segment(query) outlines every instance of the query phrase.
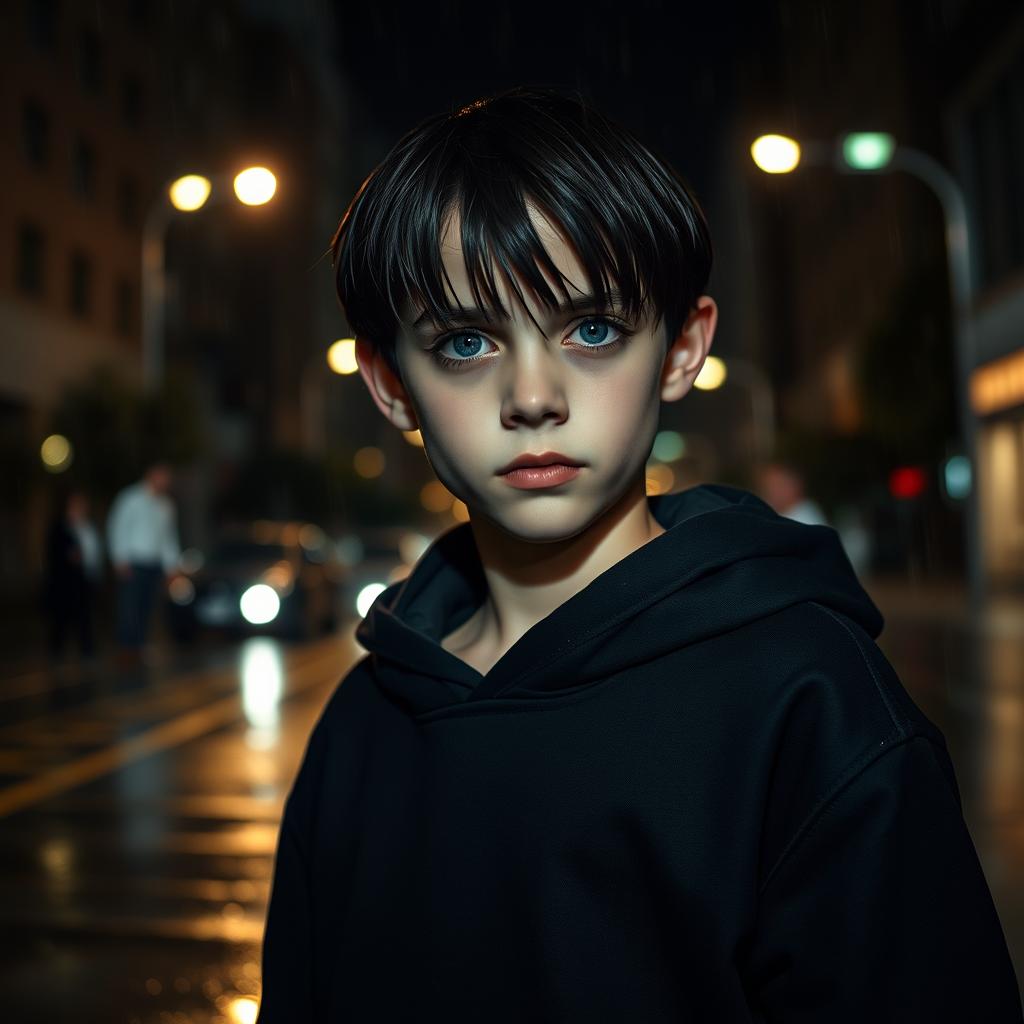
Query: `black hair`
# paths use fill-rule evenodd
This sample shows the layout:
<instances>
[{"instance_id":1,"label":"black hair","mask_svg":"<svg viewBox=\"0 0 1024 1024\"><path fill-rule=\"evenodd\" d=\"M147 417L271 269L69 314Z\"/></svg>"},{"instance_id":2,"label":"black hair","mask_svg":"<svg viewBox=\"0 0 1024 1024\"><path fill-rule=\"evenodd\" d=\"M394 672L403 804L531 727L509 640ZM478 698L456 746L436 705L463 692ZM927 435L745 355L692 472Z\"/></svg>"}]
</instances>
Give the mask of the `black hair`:
<instances>
[{"instance_id":1,"label":"black hair","mask_svg":"<svg viewBox=\"0 0 1024 1024\"><path fill-rule=\"evenodd\" d=\"M360 186L330 243L337 292L352 330L379 349L390 367L400 377L394 350L402 300L409 296L439 325L456 312L442 281L455 295L440 258L440 239L451 213L459 212L462 250L476 306L507 316L496 289L495 269L499 267L520 303L524 299L514 274L527 283L541 305L551 310L571 296L529 218L528 199L575 248L593 294L610 308L609 289L618 286L622 310L632 316L653 310L664 319L670 345L706 287L712 264L712 245L704 213L681 176L630 132L595 110L578 92L565 93L553 87L518 87L426 119L403 136ZM544 267L564 291L561 299L553 293L539 267Z\"/></svg>"}]
</instances>

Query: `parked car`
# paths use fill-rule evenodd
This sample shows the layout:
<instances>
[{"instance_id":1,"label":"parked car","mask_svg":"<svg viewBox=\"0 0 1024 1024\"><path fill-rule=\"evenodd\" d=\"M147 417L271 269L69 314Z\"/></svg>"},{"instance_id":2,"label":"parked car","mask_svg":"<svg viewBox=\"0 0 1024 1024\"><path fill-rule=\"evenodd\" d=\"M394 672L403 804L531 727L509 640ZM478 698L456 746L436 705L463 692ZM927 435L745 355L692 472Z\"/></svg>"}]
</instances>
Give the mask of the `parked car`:
<instances>
[{"instance_id":1,"label":"parked car","mask_svg":"<svg viewBox=\"0 0 1024 1024\"><path fill-rule=\"evenodd\" d=\"M207 554L194 558L195 566L183 565L186 574L171 587L172 619L177 636L188 637L203 629L216 629L241 633L272 633L294 639L310 638L337 629L341 583L345 572L323 531L311 524L259 521L225 529Z\"/></svg>"}]
</instances>

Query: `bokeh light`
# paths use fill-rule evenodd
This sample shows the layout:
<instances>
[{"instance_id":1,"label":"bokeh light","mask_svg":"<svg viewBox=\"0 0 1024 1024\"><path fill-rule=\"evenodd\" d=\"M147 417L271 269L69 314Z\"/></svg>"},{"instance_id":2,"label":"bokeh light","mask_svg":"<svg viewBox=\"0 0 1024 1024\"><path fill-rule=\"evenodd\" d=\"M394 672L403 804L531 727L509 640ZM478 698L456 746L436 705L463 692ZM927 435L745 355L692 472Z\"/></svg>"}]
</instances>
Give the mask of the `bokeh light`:
<instances>
[{"instance_id":1,"label":"bokeh light","mask_svg":"<svg viewBox=\"0 0 1024 1024\"><path fill-rule=\"evenodd\" d=\"M658 432L653 443L652 456L662 462L670 462L680 458L687 452L684 437L676 430L663 430Z\"/></svg>"},{"instance_id":2,"label":"bokeh light","mask_svg":"<svg viewBox=\"0 0 1024 1024\"><path fill-rule=\"evenodd\" d=\"M356 609L360 617L365 617L377 596L387 588L383 583L372 583L363 587L359 592L356 599Z\"/></svg>"},{"instance_id":3,"label":"bokeh light","mask_svg":"<svg viewBox=\"0 0 1024 1024\"><path fill-rule=\"evenodd\" d=\"M183 212L192 212L201 208L206 202L211 192L211 184L210 180L200 175L190 174L179 178L172 183L169 188L170 201L175 208Z\"/></svg>"},{"instance_id":4,"label":"bokeh light","mask_svg":"<svg viewBox=\"0 0 1024 1024\"><path fill-rule=\"evenodd\" d=\"M694 387L701 390L713 390L719 387L725 382L727 375L726 365L720 358L713 356L708 356L694 381Z\"/></svg>"},{"instance_id":5,"label":"bokeh light","mask_svg":"<svg viewBox=\"0 0 1024 1024\"><path fill-rule=\"evenodd\" d=\"M249 587L241 596L239 605L241 613L248 623L255 625L261 625L271 622L277 615L280 609L280 599L276 591L270 585L261 583Z\"/></svg>"},{"instance_id":6,"label":"bokeh light","mask_svg":"<svg viewBox=\"0 0 1024 1024\"><path fill-rule=\"evenodd\" d=\"M420 504L428 511L440 513L450 508L453 496L440 481L435 480L429 482L420 489Z\"/></svg>"},{"instance_id":7,"label":"bokeh light","mask_svg":"<svg viewBox=\"0 0 1024 1024\"><path fill-rule=\"evenodd\" d=\"M884 169L890 162L895 149L895 141L892 135L882 132L860 132L847 134L843 139L842 144L843 157L848 166L863 171Z\"/></svg>"},{"instance_id":8,"label":"bokeh light","mask_svg":"<svg viewBox=\"0 0 1024 1024\"><path fill-rule=\"evenodd\" d=\"M651 464L646 467L646 495L668 494L671 490L675 481L675 476L670 468L662 464Z\"/></svg>"},{"instance_id":9,"label":"bokeh light","mask_svg":"<svg viewBox=\"0 0 1024 1024\"><path fill-rule=\"evenodd\" d=\"M191 580L186 576L182 575L174 578L168 586L168 591L170 599L174 604L181 606L186 606L192 603L195 597L195 589Z\"/></svg>"},{"instance_id":10,"label":"bokeh light","mask_svg":"<svg viewBox=\"0 0 1024 1024\"><path fill-rule=\"evenodd\" d=\"M345 338L336 340L329 348L327 354L327 361L331 370L340 375L349 375L358 371L358 364L356 359L354 338Z\"/></svg>"},{"instance_id":11,"label":"bokeh light","mask_svg":"<svg viewBox=\"0 0 1024 1024\"><path fill-rule=\"evenodd\" d=\"M263 205L269 202L275 195L277 186L276 176L266 167L250 167L240 172L234 179L234 190L239 201L246 205L253 206Z\"/></svg>"},{"instance_id":12,"label":"bokeh light","mask_svg":"<svg viewBox=\"0 0 1024 1024\"><path fill-rule=\"evenodd\" d=\"M40 456L46 470L53 473L63 472L69 468L73 459L73 451L70 442L63 434L51 434L43 442L40 449Z\"/></svg>"},{"instance_id":13,"label":"bokeh light","mask_svg":"<svg viewBox=\"0 0 1024 1024\"><path fill-rule=\"evenodd\" d=\"M759 137L752 143L750 152L756 166L766 173L778 174L791 172L798 166L800 159L800 145L793 139L779 134L770 134Z\"/></svg>"},{"instance_id":14,"label":"bokeh light","mask_svg":"<svg viewBox=\"0 0 1024 1024\"><path fill-rule=\"evenodd\" d=\"M357 450L353 458L353 465L356 472L359 476L369 479L379 477L384 471L386 461L383 451L375 446L367 446Z\"/></svg>"},{"instance_id":15,"label":"bokeh light","mask_svg":"<svg viewBox=\"0 0 1024 1024\"><path fill-rule=\"evenodd\" d=\"M227 1008L229 1017L233 1024L254 1024L258 1014L258 1001L250 996L238 996L231 999Z\"/></svg>"},{"instance_id":16,"label":"bokeh light","mask_svg":"<svg viewBox=\"0 0 1024 1024\"><path fill-rule=\"evenodd\" d=\"M943 477L946 493L951 499L958 500L964 499L969 495L972 484L972 476L970 459L964 455L958 455L950 457L944 467Z\"/></svg>"}]
</instances>

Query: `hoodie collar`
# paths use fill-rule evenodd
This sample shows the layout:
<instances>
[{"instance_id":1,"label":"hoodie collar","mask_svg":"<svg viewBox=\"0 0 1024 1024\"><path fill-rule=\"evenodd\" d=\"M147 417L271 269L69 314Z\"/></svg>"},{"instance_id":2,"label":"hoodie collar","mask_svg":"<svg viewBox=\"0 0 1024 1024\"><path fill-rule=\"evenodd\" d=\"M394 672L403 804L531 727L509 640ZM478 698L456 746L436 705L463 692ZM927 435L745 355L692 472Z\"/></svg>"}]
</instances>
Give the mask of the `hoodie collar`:
<instances>
[{"instance_id":1,"label":"hoodie collar","mask_svg":"<svg viewBox=\"0 0 1024 1024\"><path fill-rule=\"evenodd\" d=\"M407 576L381 592L356 630L356 638L369 653L377 684L415 715L470 701L501 699L537 700L595 682L676 649L775 613L797 602L816 600L856 620L874 638L882 632L883 618L858 581L833 527L811 526L783 517L750 492L723 484L705 484L677 493L647 497L652 515L665 531L614 564L524 633L484 676L441 645L441 640L469 618L485 599L486 581L469 523L460 524L436 538Z\"/></svg>"}]
</instances>

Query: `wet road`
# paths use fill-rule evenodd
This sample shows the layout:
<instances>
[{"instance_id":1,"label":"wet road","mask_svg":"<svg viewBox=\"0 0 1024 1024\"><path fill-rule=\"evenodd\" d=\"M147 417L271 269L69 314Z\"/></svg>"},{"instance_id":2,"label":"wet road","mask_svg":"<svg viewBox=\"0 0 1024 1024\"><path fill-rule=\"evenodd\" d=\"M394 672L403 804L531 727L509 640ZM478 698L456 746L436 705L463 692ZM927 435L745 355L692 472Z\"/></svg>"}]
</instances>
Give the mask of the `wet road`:
<instances>
[{"instance_id":1,"label":"wet road","mask_svg":"<svg viewBox=\"0 0 1024 1024\"><path fill-rule=\"evenodd\" d=\"M0 1003L5 1021L92 1024L243 1024L256 1018L260 944L281 807L314 721L336 683L362 654L349 624L338 636L296 647L261 637L134 673L99 671L92 677L54 679L42 671L0 681ZM962 793L964 809L1021 978L1024 973L1024 617L1018 605L1000 606L974 630L962 619L958 594L868 587L888 620L880 644L918 704L947 736Z\"/></svg>"},{"instance_id":2,"label":"wet road","mask_svg":"<svg viewBox=\"0 0 1024 1024\"><path fill-rule=\"evenodd\" d=\"M207 653L198 665L168 664L146 672L104 673L81 685L73 673L51 690L43 673L25 675L2 684L0 737L0 947L0 1005L11 1024L71 1022L113 1024L243 1022L255 1020L260 945L278 824L284 799L314 721L335 684L363 652L348 635L290 649L270 638L252 638L233 650Z\"/></svg>"}]
</instances>

